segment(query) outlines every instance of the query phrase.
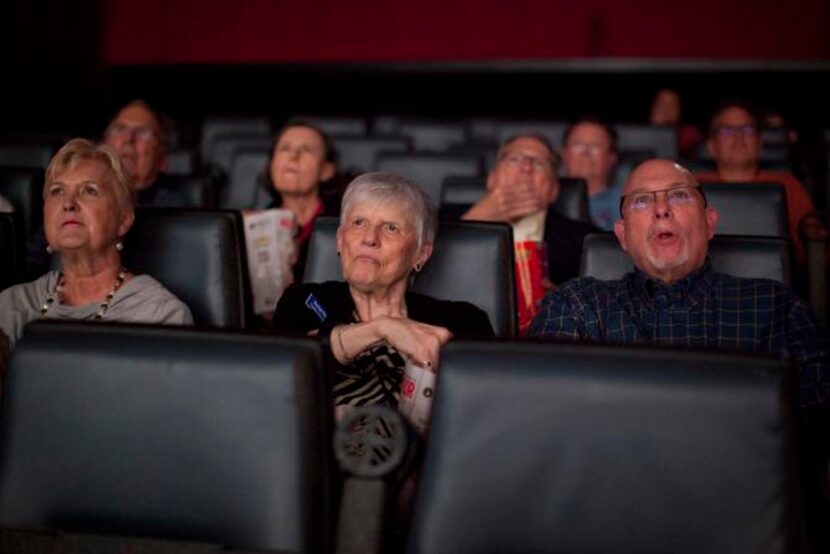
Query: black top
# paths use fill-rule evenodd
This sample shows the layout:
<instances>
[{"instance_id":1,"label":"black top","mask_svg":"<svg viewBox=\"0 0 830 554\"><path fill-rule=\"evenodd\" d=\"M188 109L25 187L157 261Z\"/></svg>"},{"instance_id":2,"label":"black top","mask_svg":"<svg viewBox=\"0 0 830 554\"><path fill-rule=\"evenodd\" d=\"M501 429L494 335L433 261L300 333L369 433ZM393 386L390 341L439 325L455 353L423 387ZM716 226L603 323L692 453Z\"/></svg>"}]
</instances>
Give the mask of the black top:
<instances>
[{"instance_id":1,"label":"black top","mask_svg":"<svg viewBox=\"0 0 830 554\"><path fill-rule=\"evenodd\" d=\"M547 245L549 277L552 282L557 285L561 284L568 280L579 276L583 242L585 236L592 233L602 233L600 229L591 224L569 218L563 215L550 205L545 220L544 239ZM440 214L442 219L449 220L459 220L472 206L460 205L443 205Z\"/></svg>"},{"instance_id":2,"label":"black top","mask_svg":"<svg viewBox=\"0 0 830 554\"><path fill-rule=\"evenodd\" d=\"M405 363L401 355L390 346L384 344L373 347L361 353L347 366L340 364L334 356L328 343L331 330L337 325L358 322L356 308L346 282L295 284L286 289L277 306L273 321L274 329L281 333L304 336L312 332L324 343L323 351L328 365L334 371L334 396L337 405L355 405L381 403L396 406ZM439 300L416 293L406 293L406 303L409 319L423 323L445 327L458 339L485 339L495 337L486 312L469 303Z\"/></svg>"}]
</instances>

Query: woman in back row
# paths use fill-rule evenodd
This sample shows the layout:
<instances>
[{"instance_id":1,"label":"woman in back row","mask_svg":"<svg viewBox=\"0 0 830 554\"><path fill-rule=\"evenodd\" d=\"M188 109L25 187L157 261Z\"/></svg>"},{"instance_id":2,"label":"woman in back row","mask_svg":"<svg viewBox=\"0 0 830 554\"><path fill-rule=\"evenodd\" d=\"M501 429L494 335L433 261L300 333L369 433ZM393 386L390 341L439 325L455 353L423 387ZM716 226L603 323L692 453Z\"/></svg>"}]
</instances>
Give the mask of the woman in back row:
<instances>
[{"instance_id":1,"label":"woman in back row","mask_svg":"<svg viewBox=\"0 0 830 554\"><path fill-rule=\"evenodd\" d=\"M296 257L293 266L294 282L302 281L309 240L315 219L320 216L338 216L340 206L340 195L327 184L334 176L336 171L336 156L333 144L325 132L314 125L302 122L289 122L277 133L264 174L265 185L275 200L269 207L287 209L294 213L298 227L295 239Z\"/></svg>"}]
</instances>

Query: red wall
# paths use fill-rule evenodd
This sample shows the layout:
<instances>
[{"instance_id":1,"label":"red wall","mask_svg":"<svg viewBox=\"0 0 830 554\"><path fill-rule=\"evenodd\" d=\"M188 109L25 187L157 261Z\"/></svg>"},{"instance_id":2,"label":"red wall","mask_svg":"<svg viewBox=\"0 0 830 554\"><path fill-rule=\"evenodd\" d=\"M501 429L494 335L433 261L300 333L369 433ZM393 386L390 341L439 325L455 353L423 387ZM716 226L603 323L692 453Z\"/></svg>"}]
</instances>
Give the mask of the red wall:
<instances>
[{"instance_id":1,"label":"red wall","mask_svg":"<svg viewBox=\"0 0 830 554\"><path fill-rule=\"evenodd\" d=\"M601 57L672 58L745 58L830 60L830 2L823 0L538 0L105 0L104 60L107 65L194 63L231 63L421 61L538 59Z\"/></svg>"}]
</instances>

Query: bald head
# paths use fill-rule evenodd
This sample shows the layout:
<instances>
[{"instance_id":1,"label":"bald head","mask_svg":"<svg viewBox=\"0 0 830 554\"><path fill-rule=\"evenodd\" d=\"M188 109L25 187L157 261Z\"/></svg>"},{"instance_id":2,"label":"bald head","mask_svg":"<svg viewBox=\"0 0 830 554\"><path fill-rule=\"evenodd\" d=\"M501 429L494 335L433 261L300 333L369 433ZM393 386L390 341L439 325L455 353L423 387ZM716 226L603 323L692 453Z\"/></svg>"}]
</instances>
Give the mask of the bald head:
<instances>
[{"instance_id":1,"label":"bald head","mask_svg":"<svg viewBox=\"0 0 830 554\"><path fill-rule=\"evenodd\" d=\"M621 207L621 219L616 222L614 231L623 249L627 251L637 267L651 277L669 283L681 279L704 264L708 250L708 241L713 236L718 213L706 204L706 200L694 176L686 169L672 161L656 159L644 162L633 171L626 182Z\"/></svg>"},{"instance_id":2,"label":"bald head","mask_svg":"<svg viewBox=\"0 0 830 554\"><path fill-rule=\"evenodd\" d=\"M629 175L625 184L623 194L627 195L634 191L641 190L645 183L656 179L666 181L666 180L689 186L699 186L698 182L692 173L684 167L670 160L660 159L653 159L642 163L633 170Z\"/></svg>"}]
</instances>

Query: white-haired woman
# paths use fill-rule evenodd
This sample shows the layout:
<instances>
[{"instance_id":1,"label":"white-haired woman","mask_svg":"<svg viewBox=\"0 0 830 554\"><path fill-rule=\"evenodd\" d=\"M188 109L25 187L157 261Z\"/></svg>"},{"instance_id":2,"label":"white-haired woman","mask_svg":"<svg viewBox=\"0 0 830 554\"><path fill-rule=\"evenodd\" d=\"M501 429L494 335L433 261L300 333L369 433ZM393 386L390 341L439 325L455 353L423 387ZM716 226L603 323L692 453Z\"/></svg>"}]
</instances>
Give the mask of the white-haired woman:
<instances>
[{"instance_id":1,"label":"white-haired woman","mask_svg":"<svg viewBox=\"0 0 830 554\"><path fill-rule=\"evenodd\" d=\"M298 334L316 334L325 340L336 369L334 395L337 406L354 406L380 403L396 406L406 358L419 366L437 370L441 346L452 338L489 338L494 334L486 313L469 303L440 300L407 291L413 274L421 270L431 255L437 224L435 208L418 185L400 176L383 173L368 173L358 177L347 188L343 198L337 244L345 282L293 285L286 290L276 309L273 325L278 332Z\"/></svg>"},{"instance_id":2,"label":"white-haired woman","mask_svg":"<svg viewBox=\"0 0 830 554\"><path fill-rule=\"evenodd\" d=\"M192 324L192 316L188 307L150 276L133 274L122 266L120 254L122 240L134 221L132 191L117 155L107 146L94 144L86 139L72 139L56 153L46 170L44 189L44 227L49 249L60 254L62 270L49 272L35 281L11 287L0 293L0 343L6 342L9 350L20 336L26 324L34 319L43 318L177 324Z\"/></svg>"}]
</instances>

